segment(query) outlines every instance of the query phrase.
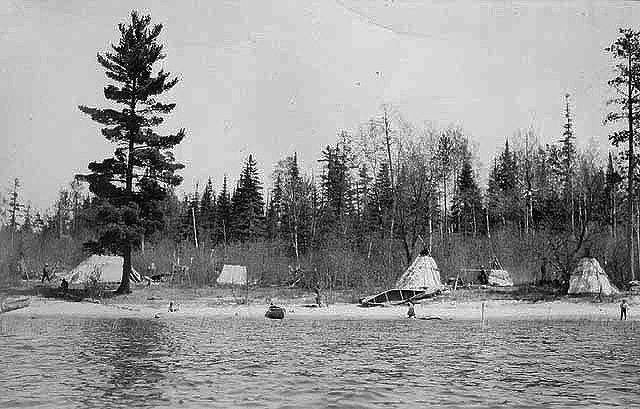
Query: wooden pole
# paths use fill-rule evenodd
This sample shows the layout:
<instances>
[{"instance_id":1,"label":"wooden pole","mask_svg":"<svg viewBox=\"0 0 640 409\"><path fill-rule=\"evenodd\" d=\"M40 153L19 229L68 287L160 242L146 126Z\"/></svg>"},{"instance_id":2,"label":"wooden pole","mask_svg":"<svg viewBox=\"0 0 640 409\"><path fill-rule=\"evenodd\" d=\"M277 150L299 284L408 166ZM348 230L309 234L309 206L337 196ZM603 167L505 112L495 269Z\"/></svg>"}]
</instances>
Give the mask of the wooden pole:
<instances>
[{"instance_id":1,"label":"wooden pole","mask_svg":"<svg viewBox=\"0 0 640 409\"><path fill-rule=\"evenodd\" d=\"M196 226L195 212L193 206L192 208L192 213L193 227L195 243L195 247L198 248L198 240Z\"/></svg>"},{"instance_id":2,"label":"wooden pole","mask_svg":"<svg viewBox=\"0 0 640 409\"><path fill-rule=\"evenodd\" d=\"M432 235L433 237L432 230L432 217L430 213L429 220L429 235L428 252L429 256L431 256L432 250Z\"/></svg>"},{"instance_id":3,"label":"wooden pole","mask_svg":"<svg viewBox=\"0 0 640 409\"><path fill-rule=\"evenodd\" d=\"M484 316L485 314L485 304L486 303L482 302L481 313L481 324L482 328L484 328L485 322Z\"/></svg>"},{"instance_id":4,"label":"wooden pole","mask_svg":"<svg viewBox=\"0 0 640 409\"><path fill-rule=\"evenodd\" d=\"M489 211L487 206L486 215L486 220L487 236L489 239L491 238L490 233L489 214Z\"/></svg>"}]
</instances>

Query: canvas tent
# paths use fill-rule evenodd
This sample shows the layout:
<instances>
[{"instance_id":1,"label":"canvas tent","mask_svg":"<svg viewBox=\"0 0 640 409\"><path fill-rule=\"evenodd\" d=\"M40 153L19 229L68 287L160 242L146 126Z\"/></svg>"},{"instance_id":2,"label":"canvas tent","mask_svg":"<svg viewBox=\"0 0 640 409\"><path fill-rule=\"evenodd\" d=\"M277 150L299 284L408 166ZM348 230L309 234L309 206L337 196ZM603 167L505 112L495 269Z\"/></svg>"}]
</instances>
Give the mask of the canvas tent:
<instances>
[{"instance_id":1,"label":"canvas tent","mask_svg":"<svg viewBox=\"0 0 640 409\"><path fill-rule=\"evenodd\" d=\"M571 274L569 286L568 294L594 294L611 295L619 292L615 286L610 283L608 276L595 258L583 258L578 263Z\"/></svg>"},{"instance_id":2,"label":"canvas tent","mask_svg":"<svg viewBox=\"0 0 640 409\"><path fill-rule=\"evenodd\" d=\"M66 278L70 284L85 283L95 271L100 271L100 282L107 283L120 283L123 271L123 258L119 256L93 255L83 261L76 267L67 274L61 274L61 277ZM131 281L136 282L141 282L142 278L138 272L133 267L130 276Z\"/></svg>"},{"instance_id":3,"label":"canvas tent","mask_svg":"<svg viewBox=\"0 0 640 409\"><path fill-rule=\"evenodd\" d=\"M247 282L247 271L246 266L238 265L227 265L225 264L217 280L217 284L230 285L245 285Z\"/></svg>"}]
</instances>

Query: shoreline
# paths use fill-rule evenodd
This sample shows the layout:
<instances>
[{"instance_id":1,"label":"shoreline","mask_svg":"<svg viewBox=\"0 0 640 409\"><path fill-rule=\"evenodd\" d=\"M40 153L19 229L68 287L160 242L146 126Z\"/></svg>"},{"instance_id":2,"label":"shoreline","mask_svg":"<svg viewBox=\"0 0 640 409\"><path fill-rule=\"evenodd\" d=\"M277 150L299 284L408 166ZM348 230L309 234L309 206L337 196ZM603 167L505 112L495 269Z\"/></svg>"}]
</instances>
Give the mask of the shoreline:
<instances>
[{"instance_id":1,"label":"shoreline","mask_svg":"<svg viewBox=\"0 0 640 409\"><path fill-rule=\"evenodd\" d=\"M253 302L248 305L240 304L219 304L213 305L200 301L186 301L180 304L177 312L168 312L165 303L101 303L68 301L34 296L29 307L1 314L5 318L16 317L39 318L54 317L115 319L120 318L163 319L198 318L229 319L254 319L263 318L268 305L261 302ZM513 300L463 301L444 301L427 302L416 305L415 310L417 318L437 317L443 320L481 321L483 303L485 321L524 320L580 320L584 319L598 321L619 320L619 306L617 302L602 303L572 302L564 300L530 302ZM361 307L356 304L338 303L323 307L307 307L297 299L277 303L286 309L285 319L321 320L325 319L350 320L364 320L406 319L407 306L379 307ZM627 320L636 321L635 313L631 307Z\"/></svg>"}]
</instances>

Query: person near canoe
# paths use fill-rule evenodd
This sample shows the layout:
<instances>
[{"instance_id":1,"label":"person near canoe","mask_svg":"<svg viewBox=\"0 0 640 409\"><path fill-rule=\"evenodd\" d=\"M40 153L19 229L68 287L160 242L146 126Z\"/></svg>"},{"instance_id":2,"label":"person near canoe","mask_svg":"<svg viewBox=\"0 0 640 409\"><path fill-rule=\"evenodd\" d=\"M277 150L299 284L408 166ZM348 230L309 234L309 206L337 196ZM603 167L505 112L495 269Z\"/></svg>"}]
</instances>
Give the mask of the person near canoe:
<instances>
[{"instance_id":1,"label":"person near canoe","mask_svg":"<svg viewBox=\"0 0 640 409\"><path fill-rule=\"evenodd\" d=\"M479 279L480 284L485 285L489 284L488 283L488 276L484 266L481 266L480 272Z\"/></svg>"},{"instance_id":2,"label":"person near canoe","mask_svg":"<svg viewBox=\"0 0 640 409\"><path fill-rule=\"evenodd\" d=\"M408 306L407 317L410 318L414 318L416 317L414 305L412 301L408 301Z\"/></svg>"},{"instance_id":3,"label":"person near canoe","mask_svg":"<svg viewBox=\"0 0 640 409\"><path fill-rule=\"evenodd\" d=\"M44 281L46 278L49 283L51 281L50 272L50 271L48 263L45 263L42 271L42 275L41 282L44 283Z\"/></svg>"},{"instance_id":4,"label":"person near canoe","mask_svg":"<svg viewBox=\"0 0 640 409\"><path fill-rule=\"evenodd\" d=\"M620 320L626 320L627 318L627 311L628 307L627 300L625 299L623 299L620 305Z\"/></svg>"},{"instance_id":5,"label":"person near canoe","mask_svg":"<svg viewBox=\"0 0 640 409\"><path fill-rule=\"evenodd\" d=\"M69 287L69 284L66 278L62 278L61 285L60 283L60 288L66 293Z\"/></svg>"}]
</instances>

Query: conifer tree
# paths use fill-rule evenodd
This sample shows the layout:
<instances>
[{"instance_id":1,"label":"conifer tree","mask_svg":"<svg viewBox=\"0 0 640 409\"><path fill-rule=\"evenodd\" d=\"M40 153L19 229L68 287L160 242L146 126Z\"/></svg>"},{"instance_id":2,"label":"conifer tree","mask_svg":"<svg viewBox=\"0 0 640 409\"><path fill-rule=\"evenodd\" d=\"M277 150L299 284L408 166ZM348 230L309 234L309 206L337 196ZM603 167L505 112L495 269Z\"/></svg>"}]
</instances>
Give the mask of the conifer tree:
<instances>
[{"instance_id":1,"label":"conifer tree","mask_svg":"<svg viewBox=\"0 0 640 409\"><path fill-rule=\"evenodd\" d=\"M465 234L469 232L477 233L478 227L478 220L482 212L482 200L480 190L477 184L471 163L471 155L467 151L463 164L462 169L458 177L456 194L454 195L452 207L452 217L457 227L458 232L462 232Z\"/></svg>"},{"instance_id":2,"label":"conifer tree","mask_svg":"<svg viewBox=\"0 0 640 409\"><path fill-rule=\"evenodd\" d=\"M11 244L12 248L14 247L15 237L18 227L18 217L21 210L23 206L19 200L19 189L21 185L19 179L15 177L14 181L9 202L10 225L11 239Z\"/></svg>"},{"instance_id":3,"label":"conifer tree","mask_svg":"<svg viewBox=\"0 0 640 409\"><path fill-rule=\"evenodd\" d=\"M628 256L629 280L635 280L634 264L633 227L633 215L635 192L634 181L636 173L637 155L635 148L637 137L638 114L640 107L640 31L636 31L623 27L619 32L619 36L611 46L607 47L606 51L610 52L615 62L616 77L607 82L617 93L615 97L609 101L609 105L619 105L619 110L610 112L605 119L605 123L626 122L626 127L612 133L609 138L614 146L627 144L626 154L628 163L627 188L627 252Z\"/></svg>"},{"instance_id":4,"label":"conifer tree","mask_svg":"<svg viewBox=\"0 0 640 409\"><path fill-rule=\"evenodd\" d=\"M327 146L322 153L322 158L319 162L324 162L324 171L321 177L321 181L323 196L326 206L326 212L325 216L328 223L342 222L351 212L352 204L352 200L351 180L349 170L348 157L344 146L339 143L334 147Z\"/></svg>"},{"instance_id":5,"label":"conifer tree","mask_svg":"<svg viewBox=\"0 0 640 409\"><path fill-rule=\"evenodd\" d=\"M487 203L492 218L498 216L504 225L509 221L518 221L517 213L519 209L518 203L519 199L518 182L518 171L516 155L510 149L508 140L507 140L503 151L495 161L489 176L489 183L487 193Z\"/></svg>"},{"instance_id":6,"label":"conifer tree","mask_svg":"<svg viewBox=\"0 0 640 409\"><path fill-rule=\"evenodd\" d=\"M271 195L271 198L267 206L267 216L266 220L267 230L267 237L271 239L276 239L280 238L281 230L281 209L283 197L282 178L280 174L277 173Z\"/></svg>"},{"instance_id":7,"label":"conifer tree","mask_svg":"<svg viewBox=\"0 0 640 409\"><path fill-rule=\"evenodd\" d=\"M218 241L222 240L226 244L230 239L231 215L231 203L227 183L227 177L225 173L222 187L217 200L217 215Z\"/></svg>"},{"instance_id":8,"label":"conifer tree","mask_svg":"<svg viewBox=\"0 0 640 409\"><path fill-rule=\"evenodd\" d=\"M617 233L617 205L618 187L622 180L620 175L614 165L611 152L609 151L607 167L605 178L605 190L607 198L607 210L609 223L611 231L611 235L615 238Z\"/></svg>"},{"instance_id":9,"label":"conifer tree","mask_svg":"<svg viewBox=\"0 0 640 409\"><path fill-rule=\"evenodd\" d=\"M280 197L274 197L279 204L280 232L284 237L288 238L296 258L296 263L299 267L300 259L300 255L303 250L304 234L303 220L304 216L307 212L305 208L308 202L307 197L308 190L300 174L296 152L294 155L288 157L283 160L278 162L276 169L276 177L280 184L279 192L275 193Z\"/></svg>"},{"instance_id":10,"label":"conifer tree","mask_svg":"<svg viewBox=\"0 0 640 409\"><path fill-rule=\"evenodd\" d=\"M210 241L215 242L216 220L216 213L215 192L214 192L211 178L208 178L208 180L200 200L199 211L199 217L200 215L199 224L204 236ZM202 237L203 241L206 238Z\"/></svg>"},{"instance_id":11,"label":"conifer tree","mask_svg":"<svg viewBox=\"0 0 640 409\"><path fill-rule=\"evenodd\" d=\"M565 120L563 136L560 149L562 156L560 165L562 178L564 183L564 191L568 204L570 228L571 234L575 235L575 212L574 195L575 159L576 155L575 140L573 129L573 123L570 110L569 101L570 94L566 94Z\"/></svg>"},{"instance_id":12,"label":"conifer tree","mask_svg":"<svg viewBox=\"0 0 640 409\"><path fill-rule=\"evenodd\" d=\"M239 180L237 188L232 198L231 205L231 213L232 237L240 241L252 240L261 236L264 232L264 200L262 194L262 186L258 175L257 164L251 155L249 155Z\"/></svg>"},{"instance_id":13,"label":"conifer tree","mask_svg":"<svg viewBox=\"0 0 640 409\"><path fill-rule=\"evenodd\" d=\"M98 62L106 70L106 75L113 83L104 87L104 96L119 108L93 108L79 105L81 111L103 126L102 135L116 147L113 157L89 164L90 173L79 177L88 182L90 191L100 199L93 221L98 225L99 239L87 245L93 251L109 250L123 256L124 262L122 279L117 293L130 293L131 256L134 246L138 244L143 234L149 234L162 226L162 215L157 212L155 205L166 197L168 189L181 183L181 177L173 173L184 166L175 162L171 149L182 141L185 135L184 129L166 137L157 133L153 129L164 122L164 116L174 110L175 104L161 102L158 97L173 88L179 80L162 69L154 73L154 65L165 58L163 47L158 41L163 25L151 25L151 17L132 11L129 24L119 23L120 38L118 44L112 46L111 51L97 55Z\"/></svg>"},{"instance_id":14,"label":"conifer tree","mask_svg":"<svg viewBox=\"0 0 640 409\"><path fill-rule=\"evenodd\" d=\"M369 195L371 186L372 178L369 174L368 166L364 164L360 166L358 174L358 180L356 192L356 199L358 211L358 216L363 227L367 227L361 222L366 222L367 209L369 204Z\"/></svg>"},{"instance_id":15,"label":"conifer tree","mask_svg":"<svg viewBox=\"0 0 640 409\"><path fill-rule=\"evenodd\" d=\"M24 208L23 217L23 222L20 228L21 233L31 234L33 231L32 209L30 204L29 204Z\"/></svg>"},{"instance_id":16,"label":"conifer tree","mask_svg":"<svg viewBox=\"0 0 640 409\"><path fill-rule=\"evenodd\" d=\"M486 195L486 206L489 213L488 218L492 223L497 216L502 217L503 214L501 205L499 181L499 170L497 162L497 158L494 158L493 163L488 178L488 185Z\"/></svg>"},{"instance_id":17,"label":"conifer tree","mask_svg":"<svg viewBox=\"0 0 640 409\"><path fill-rule=\"evenodd\" d=\"M378 171L374 184L370 192L369 200L369 206L367 206L367 218L368 222L372 228L382 230L389 226L390 220L392 216L393 192L389 175L389 168L387 162L382 162Z\"/></svg>"}]
</instances>

